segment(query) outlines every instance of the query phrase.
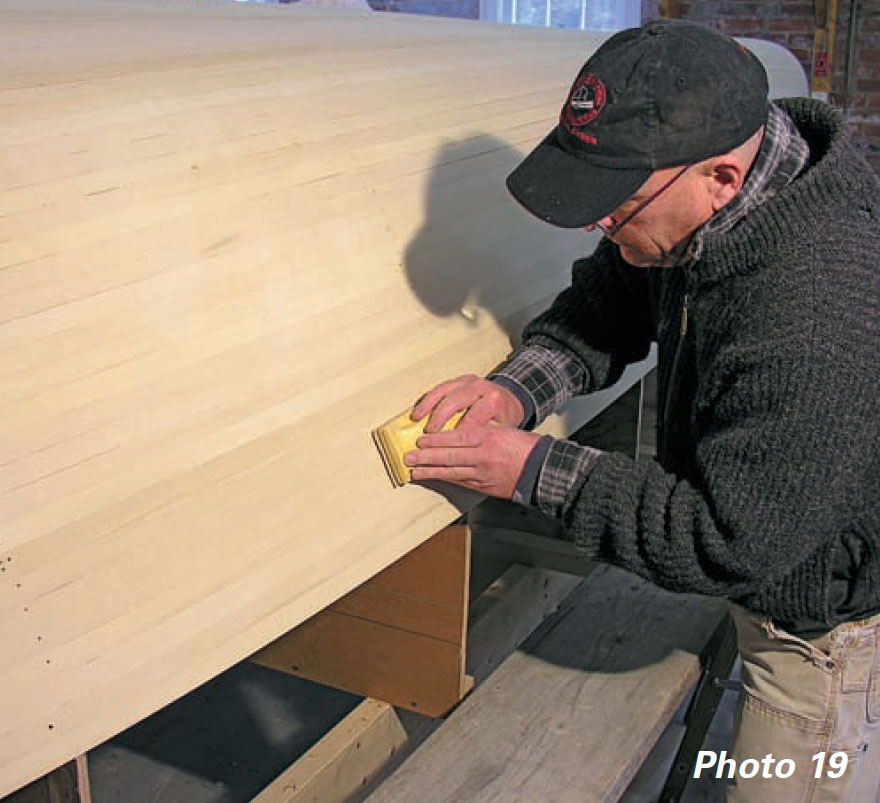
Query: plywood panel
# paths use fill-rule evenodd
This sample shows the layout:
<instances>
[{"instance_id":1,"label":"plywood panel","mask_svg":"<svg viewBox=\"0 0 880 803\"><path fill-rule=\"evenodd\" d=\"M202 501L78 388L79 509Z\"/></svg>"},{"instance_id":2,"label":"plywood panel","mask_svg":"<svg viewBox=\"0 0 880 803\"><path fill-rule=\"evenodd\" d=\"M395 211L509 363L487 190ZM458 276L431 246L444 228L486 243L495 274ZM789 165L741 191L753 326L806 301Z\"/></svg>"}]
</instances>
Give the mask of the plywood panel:
<instances>
[{"instance_id":1,"label":"plywood panel","mask_svg":"<svg viewBox=\"0 0 880 803\"><path fill-rule=\"evenodd\" d=\"M253 660L266 666L435 717L445 715L474 684L464 676L470 566L470 533L466 526L456 525L444 529L356 589L255 654Z\"/></svg>"},{"instance_id":2,"label":"plywood panel","mask_svg":"<svg viewBox=\"0 0 880 803\"><path fill-rule=\"evenodd\" d=\"M386 567L452 520L474 498L413 486L391 489L368 432L449 374L485 371L503 357L520 325L566 283L569 262L592 243L532 221L507 197L502 179L553 120L572 74L603 36L361 12L182 0L0 0L0 644L0 796L92 747L262 647Z\"/></svg>"}]
</instances>

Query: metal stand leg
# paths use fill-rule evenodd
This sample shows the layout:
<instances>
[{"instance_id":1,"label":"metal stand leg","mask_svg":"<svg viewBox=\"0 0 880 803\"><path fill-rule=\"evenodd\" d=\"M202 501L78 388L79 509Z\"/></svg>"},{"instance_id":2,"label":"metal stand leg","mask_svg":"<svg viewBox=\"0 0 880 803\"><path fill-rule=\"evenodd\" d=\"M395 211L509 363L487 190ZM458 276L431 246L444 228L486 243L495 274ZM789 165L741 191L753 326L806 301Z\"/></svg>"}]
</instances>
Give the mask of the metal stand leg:
<instances>
[{"instance_id":1,"label":"metal stand leg","mask_svg":"<svg viewBox=\"0 0 880 803\"><path fill-rule=\"evenodd\" d=\"M658 803L678 803L690 778L698 751L703 743L724 691L733 687L727 680L737 657L737 644L735 627L731 617L727 614L716 630L706 648L704 656L704 669L685 718L687 729L669 773Z\"/></svg>"}]
</instances>

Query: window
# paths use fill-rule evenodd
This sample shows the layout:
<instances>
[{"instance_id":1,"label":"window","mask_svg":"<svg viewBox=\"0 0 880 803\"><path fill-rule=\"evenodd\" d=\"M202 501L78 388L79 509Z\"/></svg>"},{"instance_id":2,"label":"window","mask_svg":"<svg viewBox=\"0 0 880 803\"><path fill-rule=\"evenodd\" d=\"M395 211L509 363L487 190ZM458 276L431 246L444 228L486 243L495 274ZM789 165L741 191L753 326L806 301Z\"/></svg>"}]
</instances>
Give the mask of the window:
<instances>
[{"instance_id":1,"label":"window","mask_svg":"<svg viewBox=\"0 0 880 803\"><path fill-rule=\"evenodd\" d=\"M480 14L482 19L507 23L593 30L615 30L640 25L641 0L480 0Z\"/></svg>"}]
</instances>

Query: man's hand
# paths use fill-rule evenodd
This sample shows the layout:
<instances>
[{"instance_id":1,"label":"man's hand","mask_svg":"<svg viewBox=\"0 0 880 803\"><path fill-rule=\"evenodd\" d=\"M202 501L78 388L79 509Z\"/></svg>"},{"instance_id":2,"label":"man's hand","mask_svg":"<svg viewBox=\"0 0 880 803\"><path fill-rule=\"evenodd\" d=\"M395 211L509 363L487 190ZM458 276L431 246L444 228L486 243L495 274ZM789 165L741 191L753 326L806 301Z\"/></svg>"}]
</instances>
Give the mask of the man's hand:
<instances>
[{"instance_id":1,"label":"man's hand","mask_svg":"<svg viewBox=\"0 0 880 803\"><path fill-rule=\"evenodd\" d=\"M413 481L437 479L460 485L490 496L511 499L527 457L542 436L509 427L490 425L464 429L460 426L453 430L423 435L417 441L418 449L405 454L405 463L412 468Z\"/></svg>"},{"instance_id":2,"label":"man's hand","mask_svg":"<svg viewBox=\"0 0 880 803\"><path fill-rule=\"evenodd\" d=\"M426 433L438 433L449 418L459 411L468 410L457 426L456 430L465 430L491 423L503 427L518 427L523 421L524 411L521 403L511 391L489 380L473 375L464 375L440 384L424 395L413 408L412 417L417 422L430 412L430 418L425 428Z\"/></svg>"}]
</instances>

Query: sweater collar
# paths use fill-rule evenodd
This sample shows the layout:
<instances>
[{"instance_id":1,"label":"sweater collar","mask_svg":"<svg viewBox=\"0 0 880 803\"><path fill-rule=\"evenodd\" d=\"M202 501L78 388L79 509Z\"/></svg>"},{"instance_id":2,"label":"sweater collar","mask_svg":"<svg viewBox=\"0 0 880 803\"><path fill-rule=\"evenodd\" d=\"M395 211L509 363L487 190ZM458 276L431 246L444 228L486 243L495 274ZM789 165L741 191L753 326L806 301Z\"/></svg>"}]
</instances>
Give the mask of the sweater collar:
<instances>
[{"instance_id":1,"label":"sweater collar","mask_svg":"<svg viewBox=\"0 0 880 803\"><path fill-rule=\"evenodd\" d=\"M775 104L771 105L760 148L744 185L737 195L696 231L681 261L682 266L690 267L702 257L706 236L725 234L735 227L747 214L770 199L787 186L799 175L809 160L809 146L787 114Z\"/></svg>"}]
</instances>

